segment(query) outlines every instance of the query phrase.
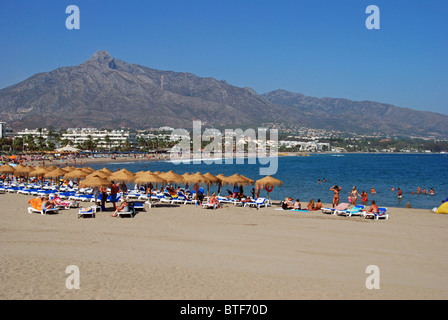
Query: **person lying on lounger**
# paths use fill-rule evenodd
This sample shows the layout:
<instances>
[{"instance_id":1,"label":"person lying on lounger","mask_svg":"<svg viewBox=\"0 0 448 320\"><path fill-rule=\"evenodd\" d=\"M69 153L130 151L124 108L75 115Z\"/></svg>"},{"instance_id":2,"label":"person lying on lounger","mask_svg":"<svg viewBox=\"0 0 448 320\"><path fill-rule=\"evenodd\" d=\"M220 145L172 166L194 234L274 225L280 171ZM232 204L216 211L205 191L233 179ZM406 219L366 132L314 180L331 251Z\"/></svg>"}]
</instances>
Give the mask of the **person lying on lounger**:
<instances>
[{"instance_id":1,"label":"person lying on lounger","mask_svg":"<svg viewBox=\"0 0 448 320\"><path fill-rule=\"evenodd\" d=\"M41 209L44 210L52 209L54 207L52 203L50 203L48 197L43 197L43 200L41 205Z\"/></svg>"}]
</instances>

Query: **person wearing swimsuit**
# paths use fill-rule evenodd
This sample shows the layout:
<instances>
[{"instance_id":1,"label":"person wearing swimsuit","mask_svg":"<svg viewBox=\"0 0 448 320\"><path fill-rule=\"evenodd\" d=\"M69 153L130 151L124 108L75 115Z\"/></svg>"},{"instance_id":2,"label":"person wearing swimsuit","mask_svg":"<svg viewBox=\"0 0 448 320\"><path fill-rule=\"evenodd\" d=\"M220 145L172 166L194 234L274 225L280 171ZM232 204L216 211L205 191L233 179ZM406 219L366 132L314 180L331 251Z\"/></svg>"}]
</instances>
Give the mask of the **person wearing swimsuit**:
<instances>
[{"instance_id":1,"label":"person wearing swimsuit","mask_svg":"<svg viewBox=\"0 0 448 320\"><path fill-rule=\"evenodd\" d=\"M356 206L357 196L361 196L356 189L355 185L352 189L353 190L349 193L350 195L352 200L352 204L355 206Z\"/></svg>"},{"instance_id":2,"label":"person wearing swimsuit","mask_svg":"<svg viewBox=\"0 0 448 320\"><path fill-rule=\"evenodd\" d=\"M336 185L329 189L334 192L333 201L332 203L333 207L333 208L339 204L339 192L340 192L342 188Z\"/></svg>"}]
</instances>

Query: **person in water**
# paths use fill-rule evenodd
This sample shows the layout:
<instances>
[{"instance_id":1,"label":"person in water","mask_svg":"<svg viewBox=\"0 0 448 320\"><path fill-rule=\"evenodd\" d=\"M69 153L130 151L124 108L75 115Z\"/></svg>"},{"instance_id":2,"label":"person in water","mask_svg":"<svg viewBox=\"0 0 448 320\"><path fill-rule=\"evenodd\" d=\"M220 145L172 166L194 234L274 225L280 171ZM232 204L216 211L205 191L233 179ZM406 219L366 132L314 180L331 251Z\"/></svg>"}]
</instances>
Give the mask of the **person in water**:
<instances>
[{"instance_id":1,"label":"person in water","mask_svg":"<svg viewBox=\"0 0 448 320\"><path fill-rule=\"evenodd\" d=\"M364 191L362 191L361 195L361 199L362 203L363 203L365 204L368 200L368 194Z\"/></svg>"}]
</instances>

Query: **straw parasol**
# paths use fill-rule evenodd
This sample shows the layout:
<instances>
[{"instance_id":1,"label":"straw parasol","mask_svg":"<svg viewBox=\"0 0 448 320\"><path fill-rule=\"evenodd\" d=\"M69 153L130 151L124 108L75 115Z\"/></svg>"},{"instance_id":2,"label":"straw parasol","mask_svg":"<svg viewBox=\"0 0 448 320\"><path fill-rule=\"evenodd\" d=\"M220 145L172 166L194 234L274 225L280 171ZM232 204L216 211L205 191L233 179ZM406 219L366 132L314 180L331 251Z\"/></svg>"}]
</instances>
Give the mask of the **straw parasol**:
<instances>
[{"instance_id":1,"label":"straw parasol","mask_svg":"<svg viewBox=\"0 0 448 320\"><path fill-rule=\"evenodd\" d=\"M247 180L246 180L237 174L234 174L234 175L227 177L226 178L222 180L222 184L225 185L240 185L247 184Z\"/></svg>"},{"instance_id":2,"label":"straw parasol","mask_svg":"<svg viewBox=\"0 0 448 320\"><path fill-rule=\"evenodd\" d=\"M77 182L79 186L79 180L85 178L88 174L88 173L80 169L75 169L65 174L64 177L65 180L72 180L76 179Z\"/></svg>"},{"instance_id":3,"label":"straw parasol","mask_svg":"<svg viewBox=\"0 0 448 320\"><path fill-rule=\"evenodd\" d=\"M84 167L80 168L80 169L88 173L89 174L95 171L95 170L89 167Z\"/></svg>"},{"instance_id":4,"label":"straw parasol","mask_svg":"<svg viewBox=\"0 0 448 320\"><path fill-rule=\"evenodd\" d=\"M8 164L3 164L5 165L0 166L0 173L11 174L15 172L15 171L14 167L13 167Z\"/></svg>"},{"instance_id":5,"label":"straw parasol","mask_svg":"<svg viewBox=\"0 0 448 320\"><path fill-rule=\"evenodd\" d=\"M85 177L87 178L80 182L80 187L90 187L94 188L95 187L99 187L103 186L106 187L110 187L112 184L112 182L108 181L108 180L97 175L91 175L87 177Z\"/></svg>"},{"instance_id":6,"label":"straw parasol","mask_svg":"<svg viewBox=\"0 0 448 320\"><path fill-rule=\"evenodd\" d=\"M111 174L108 178L109 181L119 181L123 184L125 185L125 182L131 182L135 180L136 178L135 174L125 169L121 169L121 170L115 172ZM123 192L123 197L125 194L125 192Z\"/></svg>"},{"instance_id":7,"label":"straw parasol","mask_svg":"<svg viewBox=\"0 0 448 320\"><path fill-rule=\"evenodd\" d=\"M209 196L209 191L210 185L214 184L218 184L222 181L219 178L208 172L203 175L203 176L208 179L207 184L207 196Z\"/></svg>"},{"instance_id":8,"label":"straw parasol","mask_svg":"<svg viewBox=\"0 0 448 320\"><path fill-rule=\"evenodd\" d=\"M34 171L34 168L27 166L23 166L21 167L17 166L15 171L14 174L16 176L25 175L27 179L26 180L27 185L28 183L29 175L31 171Z\"/></svg>"},{"instance_id":9,"label":"straw parasol","mask_svg":"<svg viewBox=\"0 0 448 320\"><path fill-rule=\"evenodd\" d=\"M26 167L24 166L20 163L21 164L16 165L18 166L13 167L14 169L14 176L18 176L17 175L20 171L22 169Z\"/></svg>"},{"instance_id":10,"label":"straw parasol","mask_svg":"<svg viewBox=\"0 0 448 320\"><path fill-rule=\"evenodd\" d=\"M217 178L221 181L218 184L218 195L220 195L221 188L224 183L225 185L225 182L227 178L227 176L226 178L223 174L220 174L216 175L216 177Z\"/></svg>"},{"instance_id":11,"label":"straw parasol","mask_svg":"<svg viewBox=\"0 0 448 320\"><path fill-rule=\"evenodd\" d=\"M135 174L125 169L121 169L121 170L115 172L109 175L108 179L111 181L116 181L114 180L126 182L124 181L126 181L130 182L135 180Z\"/></svg>"},{"instance_id":12,"label":"straw parasol","mask_svg":"<svg viewBox=\"0 0 448 320\"><path fill-rule=\"evenodd\" d=\"M33 176L36 177L41 176L42 178L41 190L42 188L43 190L44 179L44 175L49 172L48 171L45 167L37 167L37 168L29 173L29 176Z\"/></svg>"},{"instance_id":13,"label":"straw parasol","mask_svg":"<svg viewBox=\"0 0 448 320\"><path fill-rule=\"evenodd\" d=\"M50 172L58 168L59 167L57 167L53 165L51 166L47 166L46 168L48 172Z\"/></svg>"},{"instance_id":14,"label":"straw parasol","mask_svg":"<svg viewBox=\"0 0 448 320\"><path fill-rule=\"evenodd\" d=\"M137 177L134 182L138 184L150 184L149 191L149 201L151 204L151 189L152 191L151 185L154 183L161 183L165 184L166 182L166 180L159 176L153 173L149 172L145 172Z\"/></svg>"},{"instance_id":15,"label":"straw parasol","mask_svg":"<svg viewBox=\"0 0 448 320\"><path fill-rule=\"evenodd\" d=\"M112 174L113 172L107 168L105 167L97 171L100 171L104 172L108 174Z\"/></svg>"},{"instance_id":16,"label":"straw parasol","mask_svg":"<svg viewBox=\"0 0 448 320\"><path fill-rule=\"evenodd\" d=\"M112 183L106 179L101 177L97 175L90 175L78 184L81 187L88 187L93 188L100 187L105 186L103 187L108 187L112 186ZM95 203L96 203L98 194L95 191L94 195L95 199Z\"/></svg>"},{"instance_id":17,"label":"straw parasol","mask_svg":"<svg viewBox=\"0 0 448 320\"><path fill-rule=\"evenodd\" d=\"M68 172L71 171L75 170L76 168L72 166L67 166L63 168L62 169Z\"/></svg>"},{"instance_id":18,"label":"straw parasol","mask_svg":"<svg viewBox=\"0 0 448 320\"><path fill-rule=\"evenodd\" d=\"M243 175L240 175L240 177L241 177L246 180L247 180L247 185L252 185L254 184L254 180L251 179Z\"/></svg>"},{"instance_id":19,"label":"straw parasol","mask_svg":"<svg viewBox=\"0 0 448 320\"><path fill-rule=\"evenodd\" d=\"M46 173L44 176L44 177L49 178L59 178L64 176L67 172L64 170L60 168L56 168L56 169ZM58 193L60 189L60 184L58 181Z\"/></svg>"},{"instance_id":20,"label":"straw parasol","mask_svg":"<svg viewBox=\"0 0 448 320\"><path fill-rule=\"evenodd\" d=\"M107 174L101 171L97 170L98 171L95 171L87 175L86 178L87 180L87 178L97 176L101 178L106 179L109 177L109 174Z\"/></svg>"},{"instance_id":21,"label":"straw parasol","mask_svg":"<svg viewBox=\"0 0 448 320\"><path fill-rule=\"evenodd\" d=\"M184 178L183 176L176 173L171 170L170 171L159 174L160 177L164 179L167 183L176 183L174 184L180 183L184 183Z\"/></svg>"},{"instance_id":22,"label":"straw parasol","mask_svg":"<svg viewBox=\"0 0 448 320\"><path fill-rule=\"evenodd\" d=\"M206 183L208 184L210 180L202 175L202 174L198 172L196 173L186 177L184 181L195 185L196 195L197 198L197 192L199 188L199 184L202 183Z\"/></svg>"},{"instance_id":23,"label":"straw parasol","mask_svg":"<svg viewBox=\"0 0 448 320\"><path fill-rule=\"evenodd\" d=\"M267 199L269 199L269 193L272 192L273 187L276 186L280 186L283 184L282 181L268 175L268 176L265 177L256 181L256 188L265 188L267 192Z\"/></svg>"}]
</instances>

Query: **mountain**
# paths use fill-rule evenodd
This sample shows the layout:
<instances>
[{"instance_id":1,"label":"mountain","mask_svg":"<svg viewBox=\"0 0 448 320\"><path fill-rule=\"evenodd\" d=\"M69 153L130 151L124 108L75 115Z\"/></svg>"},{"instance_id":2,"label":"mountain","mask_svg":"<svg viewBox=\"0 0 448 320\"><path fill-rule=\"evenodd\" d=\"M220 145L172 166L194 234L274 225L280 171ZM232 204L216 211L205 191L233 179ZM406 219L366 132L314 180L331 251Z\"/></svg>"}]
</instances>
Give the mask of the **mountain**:
<instances>
[{"instance_id":1,"label":"mountain","mask_svg":"<svg viewBox=\"0 0 448 320\"><path fill-rule=\"evenodd\" d=\"M336 98L319 98L306 96L299 93L294 93L280 89L261 95L267 100L277 105L281 105L294 108L308 127L315 128L365 134L382 134L406 136L432 136L446 139L448 136L448 130L446 124L448 120L448 116L432 112L418 111L407 108L402 108L387 104L370 101L354 101L346 99Z\"/></svg>"},{"instance_id":2,"label":"mountain","mask_svg":"<svg viewBox=\"0 0 448 320\"><path fill-rule=\"evenodd\" d=\"M77 66L59 68L50 72L37 74L22 82L4 89L0 90L0 119L13 128L32 128L52 126L56 128L81 127L115 128L119 127L143 128L167 126L191 128L193 119L201 120L205 124L217 126L232 126L253 125L281 118L279 114L283 108L264 99L250 88L239 88L211 78L202 78L191 74L156 70L115 59L104 51L98 51L87 61Z\"/></svg>"},{"instance_id":3,"label":"mountain","mask_svg":"<svg viewBox=\"0 0 448 320\"><path fill-rule=\"evenodd\" d=\"M99 51L81 65L59 68L50 72L40 73L12 86L0 90L0 120L5 122L16 131L25 128L51 127L58 128L83 127L110 128L123 127L141 129L163 126L171 126L177 128L192 128L192 120L201 120L204 126L213 126L218 128L255 127L262 125L273 124L289 127L300 126L368 134L375 133L424 136L448 137L446 126L448 117L440 114L418 111L375 102L365 101L358 102L345 99L307 97L301 94L278 90L260 95L250 88L240 88L212 78L199 77L189 73L162 71L122 61L114 58L104 51Z\"/></svg>"}]
</instances>

